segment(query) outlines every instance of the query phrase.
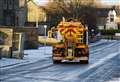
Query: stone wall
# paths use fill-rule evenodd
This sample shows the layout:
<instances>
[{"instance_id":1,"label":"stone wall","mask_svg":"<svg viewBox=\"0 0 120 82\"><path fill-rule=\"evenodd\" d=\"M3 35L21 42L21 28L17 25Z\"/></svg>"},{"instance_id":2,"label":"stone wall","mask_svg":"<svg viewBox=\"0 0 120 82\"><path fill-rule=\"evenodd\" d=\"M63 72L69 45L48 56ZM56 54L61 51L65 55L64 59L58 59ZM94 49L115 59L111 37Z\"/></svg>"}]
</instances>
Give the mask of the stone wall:
<instances>
[{"instance_id":1,"label":"stone wall","mask_svg":"<svg viewBox=\"0 0 120 82\"><path fill-rule=\"evenodd\" d=\"M0 44L0 49L2 46L2 53L1 51L2 55L2 56L6 57L13 58L13 53L14 55L13 51L17 51L18 49L17 48L19 43L14 41L18 40L20 39L15 37L19 37L15 34L18 33L23 33L25 37L24 46L25 49L38 48L38 35L37 28L23 27L8 27L4 26L6 27L1 26L0 28L0 32L5 34L6 36L7 34L7 37L3 37L3 35L0 35L0 42L4 41L3 42L3 43ZM19 58L23 58L18 54L16 57Z\"/></svg>"},{"instance_id":2,"label":"stone wall","mask_svg":"<svg viewBox=\"0 0 120 82\"><path fill-rule=\"evenodd\" d=\"M21 32L25 33L25 49L38 48L38 28L30 27L23 27L25 28L21 27L16 27L15 29L14 27L14 32L19 32L17 33Z\"/></svg>"},{"instance_id":3,"label":"stone wall","mask_svg":"<svg viewBox=\"0 0 120 82\"><path fill-rule=\"evenodd\" d=\"M2 56L7 57L11 57L12 55L12 48L13 34L13 29L9 28L1 28L0 26L0 32L3 33L4 33L5 37L2 35L0 36L1 40L1 43L3 40L3 44L2 42L0 45L2 48L1 53L2 51Z\"/></svg>"},{"instance_id":4,"label":"stone wall","mask_svg":"<svg viewBox=\"0 0 120 82\"><path fill-rule=\"evenodd\" d=\"M3 46L4 45L12 46L12 39L13 33L13 29L9 28L11 29L7 28L0 28L0 31L6 34L7 37L3 37L4 41L4 42Z\"/></svg>"}]
</instances>

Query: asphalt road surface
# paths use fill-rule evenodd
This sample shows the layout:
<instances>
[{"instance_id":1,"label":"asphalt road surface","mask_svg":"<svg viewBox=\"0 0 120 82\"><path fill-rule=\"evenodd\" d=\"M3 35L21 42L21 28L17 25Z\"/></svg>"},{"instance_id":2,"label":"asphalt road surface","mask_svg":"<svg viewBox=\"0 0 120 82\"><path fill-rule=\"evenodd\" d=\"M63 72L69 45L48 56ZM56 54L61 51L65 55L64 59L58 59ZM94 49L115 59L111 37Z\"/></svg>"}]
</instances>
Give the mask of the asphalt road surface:
<instances>
[{"instance_id":1,"label":"asphalt road surface","mask_svg":"<svg viewBox=\"0 0 120 82\"><path fill-rule=\"evenodd\" d=\"M92 47L90 47L90 55L89 64L70 63L54 64L52 62L51 56L45 59L39 61L31 64L23 65L8 69L1 70L0 73L0 82L120 82L120 41L109 41Z\"/></svg>"}]
</instances>

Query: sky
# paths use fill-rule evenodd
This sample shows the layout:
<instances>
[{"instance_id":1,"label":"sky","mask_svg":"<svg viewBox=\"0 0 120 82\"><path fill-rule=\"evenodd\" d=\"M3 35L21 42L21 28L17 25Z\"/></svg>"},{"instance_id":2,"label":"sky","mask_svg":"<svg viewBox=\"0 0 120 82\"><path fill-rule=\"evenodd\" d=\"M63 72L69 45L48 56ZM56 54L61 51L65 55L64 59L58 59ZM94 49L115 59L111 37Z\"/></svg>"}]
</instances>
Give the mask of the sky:
<instances>
[{"instance_id":1,"label":"sky","mask_svg":"<svg viewBox=\"0 0 120 82\"><path fill-rule=\"evenodd\" d=\"M37 4L42 6L46 5L49 1L50 0L34 0Z\"/></svg>"},{"instance_id":2,"label":"sky","mask_svg":"<svg viewBox=\"0 0 120 82\"><path fill-rule=\"evenodd\" d=\"M116 4L120 4L120 0L101 0L102 3L105 4L115 5Z\"/></svg>"},{"instance_id":3,"label":"sky","mask_svg":"<svg viewBox=\"0 0 120 82\"><path fill-rule=\"evenodd\" d=\"M120 4L120 0L97 0L100 1L104 4L110 4L111 5ZM49 0L34 0L37 4L43 6L49 2Z\"/></svg>"}]
</instances>

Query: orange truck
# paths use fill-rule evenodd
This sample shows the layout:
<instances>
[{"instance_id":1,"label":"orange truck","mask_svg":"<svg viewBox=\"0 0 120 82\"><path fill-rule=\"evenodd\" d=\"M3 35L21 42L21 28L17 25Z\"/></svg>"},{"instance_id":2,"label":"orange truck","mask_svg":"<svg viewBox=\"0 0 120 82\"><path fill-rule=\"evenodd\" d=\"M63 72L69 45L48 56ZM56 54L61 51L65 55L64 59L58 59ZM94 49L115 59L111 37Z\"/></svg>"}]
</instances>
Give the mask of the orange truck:
<instances>
[{"instance_id":1,"label":"orange truck","mask_svg":"<svg viewBox=\"0 0 120 82\"><path fill-rule=\"evenodd\" d=\"M55 39L59 42L53 45L53 56L52 54L53 63L59 63L65 61L85 63L87 63L85 64L89 63L89 54L88 39L88 31L87 27L81 24L80 22L72 20L67 21L63 20L65 21L61 21L56 28L51 28L50 32L49 30L48 33L48 37L51 38L57 38Z\"/></svg>"}]
</instances>

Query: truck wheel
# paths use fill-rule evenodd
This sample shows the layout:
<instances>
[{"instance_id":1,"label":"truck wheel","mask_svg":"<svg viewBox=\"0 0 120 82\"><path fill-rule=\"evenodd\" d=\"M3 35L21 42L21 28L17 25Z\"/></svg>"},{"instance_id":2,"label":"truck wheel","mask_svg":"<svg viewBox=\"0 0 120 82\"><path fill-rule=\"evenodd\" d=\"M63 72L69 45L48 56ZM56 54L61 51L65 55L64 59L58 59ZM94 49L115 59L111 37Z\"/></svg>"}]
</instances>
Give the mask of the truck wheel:
<instances>
[{"instance_id":1,"label":"truck wheel","mask_svg":"<svg viewBox=\"0 0 120 82\"><path fill-rule=\"evenodd\" d=\"M88 64L90 62L87 60L80 60L80 63L83 64Z\"/></svg>"},{"instance_id":2,"label":"truck wheel","mask_svg":"<svg viewBox=\"0 0 120 82\"><path fill-rule=\"evenodd\" d=\"M61 63L61 60L53 60L53 62L54 64Z\"/></svg>"}]
</instances>

